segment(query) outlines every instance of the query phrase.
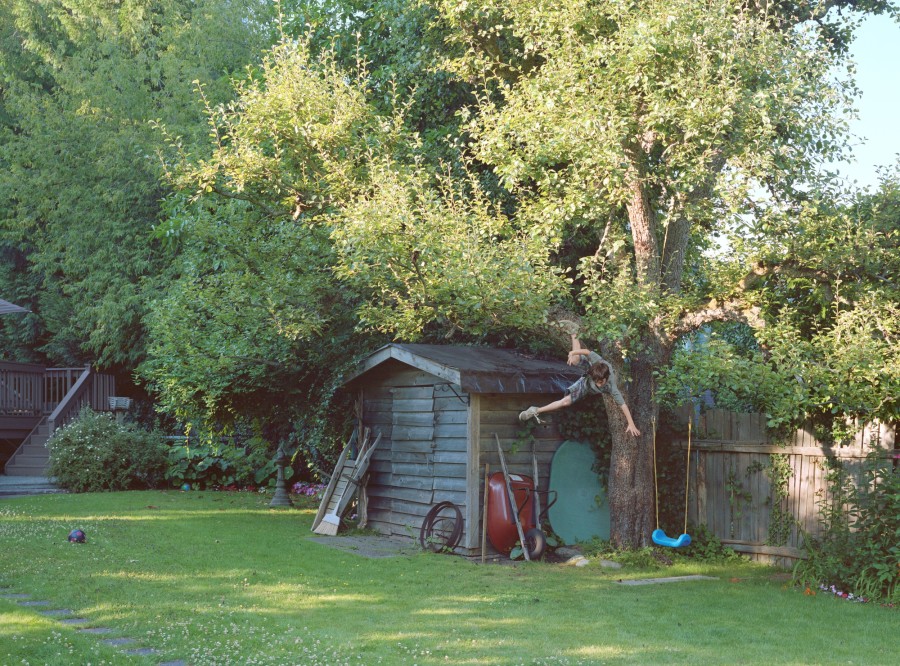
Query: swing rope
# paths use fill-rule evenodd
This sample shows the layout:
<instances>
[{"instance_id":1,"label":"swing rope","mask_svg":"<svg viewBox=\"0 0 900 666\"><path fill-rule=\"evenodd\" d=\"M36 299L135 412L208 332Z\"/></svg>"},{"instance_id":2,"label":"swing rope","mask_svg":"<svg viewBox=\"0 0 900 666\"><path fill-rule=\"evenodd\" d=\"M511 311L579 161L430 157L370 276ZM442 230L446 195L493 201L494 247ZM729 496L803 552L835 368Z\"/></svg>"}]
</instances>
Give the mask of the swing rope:
<instances>
[{"instance_id":1,"label":"swing rope","mask_svg":"<svg viewBox=\"0 0 900 666\"><path fill-rule=\"evenodd\" d=\"M682 545L680 540L669 539L662 534L659 525L659 507L658 484L657 466L656 443L656 420L652 418L653 436L653 459L654 481L655 500L656 520L656 531L654 535L654 541L658 532L663 542L661 545ZM692 419L688 420L688 437L685 482L684 530L681 539L685 540L685 545L690 543L690 538L687 533L689 491L690 456L691 442L691 431Z\"/></svg>"},{"instance_id":2,"label":"swing rope","mask_svg":"<svg viewBox=\"0 0 900 666\"><path fill-rule=\"evenodd\" d=\"M653 444L653 460L654 482L654 486L655 494L654 492L656 515L656 529L660 529L659 516L658 485L657 477L656 448L656 422L655 417L652 420L653 436L652 440Z\"/></svg>"},{"instance_id":3,"label":"swing rope","mask_svg":"<svg viewBox=\"0 0 900 666\"><path fill-rule=\"evenodd\" d=\"M689 478L690 468L691 431L691 425L693 418L689 418L688 425L688 439L685 476L685 499L684 522L684 529L683 533L687 534L688 506Z\"/></svg>"}]
</instances>

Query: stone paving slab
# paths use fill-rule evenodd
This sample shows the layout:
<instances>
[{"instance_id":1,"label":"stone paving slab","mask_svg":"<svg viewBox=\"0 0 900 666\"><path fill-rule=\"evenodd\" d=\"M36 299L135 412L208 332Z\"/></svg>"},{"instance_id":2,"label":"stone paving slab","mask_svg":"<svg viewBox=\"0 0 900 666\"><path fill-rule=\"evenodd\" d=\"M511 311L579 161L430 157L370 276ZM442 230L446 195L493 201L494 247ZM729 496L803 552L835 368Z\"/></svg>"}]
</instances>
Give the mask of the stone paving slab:
<instances>
[{"instance_id":1,"label":"stone paving slab","mask_svg":"<svg viewBox=\"0 0 900 666\"><path fill-rule=\"evenodd\" d=\"M75 614L71 609L50 609L36 611L42 615L55 618L63 625L81 627L76 630L80 633L100 636L115 633L113 628L94 626L81 626L90 624L90 619L81 617L62 617ZM23 593L0 593L0 598L15 599L18 605L29 607L40 607L52 605L50 601L42 600L31 600L31 595ZM152 656L161 653L156 648L148 647L139 647L123 650L124 654L132 656ZM125 637L102 639L101 642L112 647L119 647L136 644L136 640ZM186 661L180 660L162 662L157 666L188 666ZM5 591L12 588L1 586L0 591Z\"/></svg>"},{"instance_id":2,"label":"stone paving slab","mask_svg":"<svg viewBox=\"0 0 900 666\"><path fill-rule=\"evenodd\" d=\"M105 627L89 627L88 628L84 628L77 630L81 633L94 634L100 635L101 634L107 634L114 633L113 629Z\"/></svg>"},{"instance_id":3,"label":"stone paving slab","mask_svg":"<svg viewBox=\"0 0 900 666\"><path fill-rule=\"evenodd\" d=\"M631 586L654 584L664 583L683 582L698 580L718 580L718 578L714 577L699 575L690 575L687 576L639 579L631 580L624 580L618 581L619 584Z\"/></svg>"},{"instance_id":4,"label":"stone paving slab","mask_svg":"<svg viewBox=\"0 0 900 666\"><path fill-rule=\"evenodd\" d=\"M0 499L12 499L47 494L58 494L66 492L54 484L53 480L43 477L9 476L0 473Z\"/></svg>"},{"instance_id":5,"label":"stone paving slab","mask_svg":"<svg viewBox=\"0 0 900 666\"><path fill-rule=\"evenodd\" d=\"M75 625L88 624L89 620L86 618L65 618L60 620L61 623L67 625Z\"/></svg>"},{"instance_id":6,"label":"stone paving slab","mask_svg":"<svg viewBox=\"0 0 900 666\"><path fill-rule=\"evenodd\" d=\"M368 558L384 558L415 554L418 550L417 544L409 539L397 539L388 537L376 536L325 536L321 537L309 537L311 541L334 548L338 550Z\"/></svg>"}]
</instances>

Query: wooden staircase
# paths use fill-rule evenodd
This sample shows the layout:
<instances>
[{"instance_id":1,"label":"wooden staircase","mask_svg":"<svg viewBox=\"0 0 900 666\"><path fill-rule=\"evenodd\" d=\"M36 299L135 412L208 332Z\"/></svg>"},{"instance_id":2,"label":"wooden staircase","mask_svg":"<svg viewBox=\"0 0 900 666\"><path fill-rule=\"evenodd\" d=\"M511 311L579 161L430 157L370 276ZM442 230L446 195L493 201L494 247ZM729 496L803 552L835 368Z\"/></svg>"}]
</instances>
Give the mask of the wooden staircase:
<instances>
[{"instance_id":1,"label":"wooden staircase","mask_svg":"<svg viewBox=\"0 0 900 666\"><path fill-rule=\"evenodd\" d=\"M75 418L83 407L87 406L96 411L111 411L110 399L115 393L115 381L112 376L96 373L88 366L81 368L46 368L24 364L0 363L0 436L19 445L4 466L4 475L23 477L46 477L49 461L49 451L46 445L53 432Z\"/></svg>"},{"instance_id":2,"label":"wooden staircase","mask_svg":"<svg viewBox=\"0 0 900 666\"><path fill-rule=\"evenodd\" d=\"M49 463L49 451L46 444L50 437L50 428L48 422L48 417L43 417L38 424L25 439L6 464L4 471L7 476L19 476L36 477L45 476Z\"/></svg>"}]
</instances>

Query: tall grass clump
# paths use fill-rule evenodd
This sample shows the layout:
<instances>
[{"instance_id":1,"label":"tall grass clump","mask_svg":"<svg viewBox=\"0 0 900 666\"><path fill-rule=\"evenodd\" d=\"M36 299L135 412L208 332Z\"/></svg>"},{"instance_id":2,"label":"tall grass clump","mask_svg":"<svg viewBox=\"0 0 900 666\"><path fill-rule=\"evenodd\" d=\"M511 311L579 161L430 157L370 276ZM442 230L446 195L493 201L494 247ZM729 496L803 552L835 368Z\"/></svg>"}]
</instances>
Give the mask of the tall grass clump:
<instances>
[{"instance_id":1,"label":"tall grass clump","mask_svg":"<svg viewBox=\"0 0 900 666\"><path fill-rule=\"evenodd\" d=\"M120 424L110 415L96 412L85 407L73 421L53 433L47 444L50 452L49 474L61 488L76 492L117 491L123 490L156 488L163 482L167 469L164 441L159 434L142 430L131 424Z\"/></svg>"}]
</instances>

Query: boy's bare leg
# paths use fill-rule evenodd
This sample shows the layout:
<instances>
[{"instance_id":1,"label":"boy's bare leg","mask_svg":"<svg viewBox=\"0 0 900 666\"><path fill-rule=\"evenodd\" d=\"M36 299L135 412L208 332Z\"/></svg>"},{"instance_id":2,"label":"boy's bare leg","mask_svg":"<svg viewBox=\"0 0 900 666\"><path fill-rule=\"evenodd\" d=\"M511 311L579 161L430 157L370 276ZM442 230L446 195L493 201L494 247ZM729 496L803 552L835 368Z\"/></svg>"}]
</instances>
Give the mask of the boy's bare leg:
<instances>
[{"instance_id":1,"label":"boy's bare leg","mask_svg":"<svg viewBox=\"0 0 900 666\"><path fill-rule=\"evenodd\" d=\"M531 418L535 418L539 423L541 422L537 415L553 411L570 406L572 403L571 395L567 395L562 398L541 407L533 406L526 410L520 413L519 418L522 421L526 421Z\"/></svg>"}]
</instances>

